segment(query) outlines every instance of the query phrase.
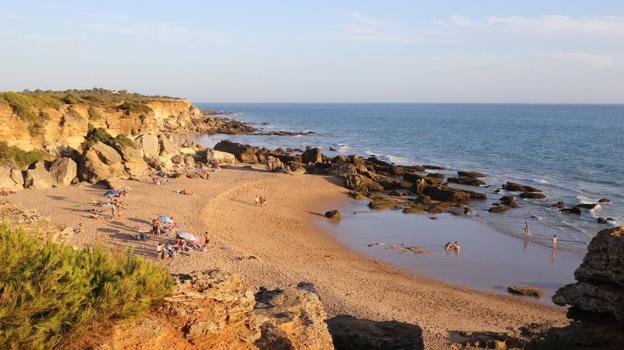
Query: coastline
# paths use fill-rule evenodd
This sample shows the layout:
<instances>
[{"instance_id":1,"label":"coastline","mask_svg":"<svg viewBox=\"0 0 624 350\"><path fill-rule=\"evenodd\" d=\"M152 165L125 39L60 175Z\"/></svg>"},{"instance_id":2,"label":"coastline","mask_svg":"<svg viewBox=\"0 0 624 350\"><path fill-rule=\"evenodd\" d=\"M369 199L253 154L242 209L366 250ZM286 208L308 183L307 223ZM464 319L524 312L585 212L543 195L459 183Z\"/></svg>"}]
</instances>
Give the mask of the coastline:
<instances>
[{"instance_id":1,"label":"coastline","mask_svg":"<svg viewBox=\"0 0 624 350\"><path fill-rule=\"evenodd\" d=\"M508 327L517 327L533 322L567 323L564 309L540 304L519 298L480 291L453 285L416 274L412 274L361 254L341 244L329 233L317 227L314 222L324 210L333 209L346 201L346 190L327 177L314 175L298 175L274 174L247 168L222 169L212 174L209 180L178 179L162 186L133 182L124 182L132 188L128 201L127 218L116 222L92 222L85 213L89 200L102 195L103 191L95 187L82 185L39 191L25 191L9 197L10 201L35 209L61 223L71 225L81 222L87 233L74 239L74 244L92 244L97 242L118 250L133 245L137 252L153 259L156 240L141 242L133 240L131 226L143 224L156 214L167 213L175 217L184 229L198 233L208 230L211 241L209 253L194 253L166 263L173 273L218 267L239 274L253 287L294 285L303 281L314 284L330 317L346 314L361 318L380 320L395 319L399 321L418 324L423 328L426 343L429 348L446 348L448 333L456 330L503 331ZM262 208L252 205L253 197L262 191L268 198L268 205ZM179 187L195 192L191 197L173 193Z\"/></svg>"}]
</instances>

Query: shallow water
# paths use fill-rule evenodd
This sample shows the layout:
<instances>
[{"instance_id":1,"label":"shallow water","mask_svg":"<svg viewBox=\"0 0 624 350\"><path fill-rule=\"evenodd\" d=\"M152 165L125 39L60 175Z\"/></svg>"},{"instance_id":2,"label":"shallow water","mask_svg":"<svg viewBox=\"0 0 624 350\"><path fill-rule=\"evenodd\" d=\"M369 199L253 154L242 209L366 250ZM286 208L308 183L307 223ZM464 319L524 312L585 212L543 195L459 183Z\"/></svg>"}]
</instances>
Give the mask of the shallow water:
<instances>
[{"instance_id":1,"label":"shallow water","mask_svg":"<svg viewBox=\"0 0 624 350\"><path fill-rule=\"evenodd\" d=\"M573 272L581 262L581 257L564 250L555 250L544 246L546 242L535 242L541 238L532 237L522 240L501 234L489 226L467 217L456 217L450 214L439 214L432 220L430 215L418 214L404 214L399 211L377 211L369 210L364 201L350 202L342 208L343 218L339 222L320 220L317 224L330 232L343 244L361 253L392 264L408 272L413 272L448 282L482 290L505 292L508 285L529 285L545 289L541 301L550 304L550 299L557 288L574 281ZM392 245L418 246L425 248L427 252L423 254L404 252L392 248ZM444 251L444 243L459 241L462 248L459 254ZM368 245L383 242L383 245Z\"/></svg>"}]
</instances>

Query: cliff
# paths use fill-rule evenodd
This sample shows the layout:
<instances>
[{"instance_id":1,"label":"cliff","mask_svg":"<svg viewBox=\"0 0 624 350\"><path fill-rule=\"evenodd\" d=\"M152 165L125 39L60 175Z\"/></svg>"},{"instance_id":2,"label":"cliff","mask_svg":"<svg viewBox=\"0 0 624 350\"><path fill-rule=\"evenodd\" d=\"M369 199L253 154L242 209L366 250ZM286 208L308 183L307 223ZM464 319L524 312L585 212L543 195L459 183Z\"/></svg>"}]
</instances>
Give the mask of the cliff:
<instances>
[{"instance_id":1,"label":"cliff","mask_svg":"<svg viewBox=\"0 0 624 350\"><path fill-rule=\"evenodd\" d=\"M0 140L4 140L10 145L14 145L24 150L43 149L53 154L60 148L67 147L78 148L86 136L90 126L105 128L113 136L120 134L133 135L166 131L173 132L193 132L202 122L202 113L189 100L166 97L153 97L127 93L115 93L107 90L96 89L92 90L75 90L60 92L26 92L22 93L6 92L0 94Z\"/></svg>"}]
</instances>

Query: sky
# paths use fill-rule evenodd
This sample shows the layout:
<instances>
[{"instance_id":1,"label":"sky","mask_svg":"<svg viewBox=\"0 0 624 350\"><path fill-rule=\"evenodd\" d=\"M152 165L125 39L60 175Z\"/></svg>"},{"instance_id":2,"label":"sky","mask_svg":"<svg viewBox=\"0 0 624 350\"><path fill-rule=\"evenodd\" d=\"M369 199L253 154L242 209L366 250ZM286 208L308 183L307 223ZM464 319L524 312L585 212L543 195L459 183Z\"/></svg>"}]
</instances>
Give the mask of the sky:
<instances>
[{"instance_id":1,"label":"sky","mask_svg":"<svg viewBox=\"0 0 624 350\"><path fill-rule=\"evenodd\" d=\"M132 1L58 1L0 0L0 90L91 88L96 87L123 89L142 93L186 97L196 102L428 102L519 103L624 103L624 1L531 0L515 1L486 0L424 1L321 0L315 1L275 0L251 1Z\"/></svg>"}]
</instances>

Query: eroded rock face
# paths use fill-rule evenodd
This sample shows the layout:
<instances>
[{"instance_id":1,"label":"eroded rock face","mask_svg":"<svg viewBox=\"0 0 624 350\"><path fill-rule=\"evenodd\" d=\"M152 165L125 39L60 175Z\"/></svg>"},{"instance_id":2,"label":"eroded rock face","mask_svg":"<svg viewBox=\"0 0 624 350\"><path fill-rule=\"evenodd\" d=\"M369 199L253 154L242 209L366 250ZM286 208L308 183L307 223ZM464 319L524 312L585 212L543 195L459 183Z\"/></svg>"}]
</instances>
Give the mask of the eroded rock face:
<instances>
[{"instance_id":1,"label":"eroded rock face","mask_svg":"<svg viewBox=\"0 0 624 350\"><path fill-rule=\"evenodd\" d=\"M142 134L134 141L142 152L145 158L150 159L157 157L160 153L160 148L159 141L157 136L152 134Z\"/></svg>"},{"instance_id":2,"label":"eroded rock face","mask_svg":"<svg viewBox=\"0 0 624 350\"><path fill-rule=\"evenodd\" d=\"M321 150L318 148L307 148L302 154L302 159L304 163L318 163L322 162L322 157Z\"/></svg>"},{"instance_id":3,"label":"eroded rock face","mask_svg":"<svg viewBox=\"0 0 624 350\"><path fill-rule=\"evenodd\" d=\"M123 177L125 174L121 155L113 148L103 143L99 142L87 149L84 155L82 165L79 174L82 179L91 183L94 183L114 177Z\"/></svg>"},{"instance_id":4,"label":"eroded rock face","mask_svg":"<svg viewBox=\"0 0 624 350\"><path fill-rule=\"evenodd\" d=\"M55 183L54 179L50 173L45 167L44 161L41 161L36 163L30 168L26 172L25 183L25 187L35 189L47 189L53 187L54 183Z\"/></svg>"},{"instance_id":5,"label":"eroded rock face","mask_svg":"<svg viewBox=\"0 0 624 350\"><path fill-rule=\"evenodd\" d=\"M12 168L0 167L0 189L3 189L13 191L18 191L24 189L24 179L22 174L19 169Z\"/></svg>"},{"instance_id":6,"label":"eroded rock face","mask_svg":"<svg viewBox=\"0 0 624 350\"><path fill-rule=\"evenodd\" d=\"M133 178L141 179L145 178L148 174L150 170L148 166L143 157L143 152L139 148L129 145L125 145L117 144L116 148L120 155L121 155L125 171Z\"/></svg>"},{"instance_id":7,"label":"eroded rock face","mask_svg":"<svg viewBox=\"0 0 624 350\"><path fill-rule=\"evenodd\" d=\"M54 160L50 167L50 173L54 180L57 185L62 186L66 186L72 183L72 182L77 175L78 165L70 158L65 157Z\"/></svg>"},{"instance_id":8,"label":"eroded rock face","mask_svg":"<svg viewBox=\"0 0 624 350\"><path fill-rule=\"evenodd\" d=\"M268 156L266 160L265 164L267 171L272 172L283 172L285 169L285 167L281 160L277 158L272 156Z\"/></svg>"}]
</instances>

